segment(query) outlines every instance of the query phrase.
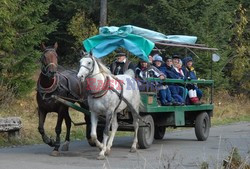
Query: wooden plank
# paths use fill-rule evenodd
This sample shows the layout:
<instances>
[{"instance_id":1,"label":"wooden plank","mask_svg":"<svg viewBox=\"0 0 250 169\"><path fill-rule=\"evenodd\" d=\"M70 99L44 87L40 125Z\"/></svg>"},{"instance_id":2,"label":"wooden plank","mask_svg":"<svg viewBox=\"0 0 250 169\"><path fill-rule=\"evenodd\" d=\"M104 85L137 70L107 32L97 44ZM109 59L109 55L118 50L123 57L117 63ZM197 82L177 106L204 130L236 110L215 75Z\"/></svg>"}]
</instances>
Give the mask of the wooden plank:
<instances>
[{"instance_id":1,"label":"wooden plank","mask_svg":"<svg viewBox=\"0 0 250 169\"><path fill-rule=\"evenodd\" d=\"M199 45L191 45L183 44L179 43L181 44L175 43L167 43L155 42L156 45L168 46L179 47L194 48L194 49L209 50L216 51L219 49L215 48L211 48Z\"/></svg>"}]
</instances>

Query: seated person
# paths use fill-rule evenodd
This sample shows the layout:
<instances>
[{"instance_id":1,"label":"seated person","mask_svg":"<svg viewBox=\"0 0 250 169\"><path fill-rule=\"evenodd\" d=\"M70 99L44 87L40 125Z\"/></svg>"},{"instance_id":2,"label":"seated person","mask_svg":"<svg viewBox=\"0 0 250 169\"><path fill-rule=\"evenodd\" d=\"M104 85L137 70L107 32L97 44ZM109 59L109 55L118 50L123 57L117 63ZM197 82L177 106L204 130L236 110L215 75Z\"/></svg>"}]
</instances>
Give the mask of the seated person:
<instances>
[{"instance_id":1,"label":"seated person","mask_svg":"<svg viewBox=\"0 0 250 169\"><path fill-rule=\"evenodd\" d=\"M194 84L190 84L186 86L189 91L189 96L191 104L200 104L199 100L200 100L202 96L202 92L198 87L198 86ZM191 57L187 57L183 59L184 64L185 72L186 79L194 80L198 80L197 79L195 70L193 66L193 59Z\"/></svg>"},{"instance_id":2,"label":"seated person","mask_svg":"<svg viewBox=\"0 0 250 169\"><path fill-rule=\"evenodd\" d=\"M150 83L145 82L145 78L154 77L160 78L161 79L165 79L165 75L156 68L157 67L152 66L148 63L142 60L141 59L138 65L135 70L135 75L138 80L139 80L138 84L140 89L141 89L146 86L147 88L148 90L148 85L151 87L157 88L159 91L160 100L161 104L165 106L169 106L172 105L172 99L170 91L168 87L159 83L155 84L149 84ZM146 83L146 85L144 84Z\"/></svg>"},{"instance_id":3,"label":"seated person","mask_svg":"<svg viewBox=\"0 0 250 169\"><path fill-rule=\"evenodd\" d=\"M115 75L124 74L125 71L129 69L132 69L134 72L134 67L133 63L126 58L126 54L123 52L119 50L117 50L116 53L116 61L115 61L110 65L110 69L111 73Z\"/></svg>"},{"instance_id":4,"label":"seated person","mask_svg":"<svg viewBox=\"0 0 250 169\"><path fill-rule=\"evenodd\" d=\"M179 96L180 90L181 90L179 86L175 85L169 85L169 87L171 94L173 98L173 104L176 105L184 105L185 101L185 100L180 94ZM174 73L168 70L167 69L165 65L163 65L163 61L161 55L160 57L159 55L155 57L153 61L154 66L160 70L160 71L164 73L166 77L168 77L173 78L171 77L177 78Z\"/></svg>"},{"instance_id":5,"label":"seated person","mask_svg":"<svg viewBox=\"0 0 250 169\"><path fill-rule=\"evenodd\" d=\"M174 55L173 58L173 67L172 72L176 75L177 79L185 79L185 72L183 67L182 66L182 62L179 56L178 55Z\"/></svg>"}]
</instances>

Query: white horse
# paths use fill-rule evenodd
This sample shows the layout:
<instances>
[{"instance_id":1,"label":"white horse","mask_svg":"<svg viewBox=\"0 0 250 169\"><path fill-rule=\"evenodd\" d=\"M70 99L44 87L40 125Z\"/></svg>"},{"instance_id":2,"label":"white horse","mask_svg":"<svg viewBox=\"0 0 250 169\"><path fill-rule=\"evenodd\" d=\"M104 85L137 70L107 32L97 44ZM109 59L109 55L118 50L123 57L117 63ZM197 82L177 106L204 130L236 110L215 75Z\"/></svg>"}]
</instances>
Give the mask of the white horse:
<instances>
[{"instance_id":1,"label":"white horse","mask_svg":"<svg viewBox=\"0 0 250 169\"><path fill-rule=\"evenodd\" d=\"M135 130L133 143L130 152L136 152L136 146L138 141L137 136L139 125L139 116L140 96L139 89L136 82L133 77L134 77L134 71L129 70L123 75L119 75L115 76L111 74L109 70L100 62L90 55L87 55L80 60L80 69L77 76L83 81L87 80L89 92L88 99L89 108L91 113L91 138L95 143L101 150L97 159L105 159L105 155L109 155L113 140L118 127L117 117L117 113L123 110L128 107L132 114L133 118L134 132ZM103 141L102 145L98 140L96 131L98 122L98 118L99 114L106 117L106 123L103 135ZM109 135L110 127L112 127L111 133Z\"/></svg>"}]
</instances>

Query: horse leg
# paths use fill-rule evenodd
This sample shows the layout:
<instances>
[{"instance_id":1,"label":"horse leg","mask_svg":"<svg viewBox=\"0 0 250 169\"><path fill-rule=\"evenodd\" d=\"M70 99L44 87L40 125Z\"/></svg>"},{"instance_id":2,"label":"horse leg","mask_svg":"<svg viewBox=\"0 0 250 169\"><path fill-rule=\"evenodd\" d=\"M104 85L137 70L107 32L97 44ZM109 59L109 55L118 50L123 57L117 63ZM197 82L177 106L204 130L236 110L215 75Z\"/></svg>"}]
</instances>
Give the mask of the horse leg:
<instances>
[{"instance_id":1,"label":"horse leg","mask_svg":"<svg viewBox=\"0 0 250 169\"><path fill-rule=\"evenodd\" d=\"M109 132L112 119L112 114L108 114L108 116L106 113L106 122L103 134L103 146L101 152L100 152L98 157L96 158L99 160L104 160L105 158L105 154L107 145L107 141L109 137Z\"/></svg>"},{"instance_id":2,"label":"horse leg","mask_svg":"<svg viewBox=\"0 0 250 169\"><path fill-rule=\"evenodd\" d=\"M137 138L139 126L139 120L135 114L133 112L132 114L133 118L134 132L134 138L132 146L130 150L131 154L132 153L136 152L137 149L136 146L138 142L138 138Z\"/></svg>"},{"instance_id":3,"label":"horse leg","mask_svg":"<svg viewBox=\"0 0 250 169\"><path fill-rule=\"evenodd\" d=\"M47 113L49 113L43 110L42 111L39 107L38 111L39 123L38 130L42 137L44 143L48 144L49 146L54 147L55 145L55 141L52 139L51 139L45 134L44 125Z\"/></svg>"},{"instance_id":4,"label":"horse leg","mask_svg":"<svg viewBox=\"0 0 250 169\"><path fill-rule=\"evenodd\" d=\"M93 112L91 112L91 138L96 145L99 149L102 149L103 145L98 141L97 136L97 132L96 134L97 130L97 126L98 122L97 114Z\"/></svg>"},{"instance_id":5,"label":"horse leg","mask_svg":"<svg viewBox=\"0 0 250 169\"><path fill-rule=\"evenodd\" d=\"M108 155L110 154L111 149L115 134L118 128L117 116L116 112L113 117L112 128L112 130L108 141L107 148L105 154Z\"/></svg>"},{"instance_id":6,"label":"horse leg","mask_svg":"<svg viewBox=\"0 0 250 169\"><path fill-rule=\"evenodd\" d=\"M65 142L62 146L61 150L64 151L68 151L69 147L70 139L71 122L71 118L70 118L68 110L67 111L64 115L64 118L66 126L66 133Z\"/></svg>"},{"instance_id":7,"label":"horse leg","mask_svg":"<svg viewBox=\"0 0 250 169\"><path fill-rule=\"evenodd\" d=\"M64 112L63 111L59 111L58 114L57 123L55 128L56 136L56 140L55 147L51 154L53 156L58 156L59 154L59 150L58 152L60 145L60 138L62 123L64 114L63 114Z\"/></svg>"}]
</instances>

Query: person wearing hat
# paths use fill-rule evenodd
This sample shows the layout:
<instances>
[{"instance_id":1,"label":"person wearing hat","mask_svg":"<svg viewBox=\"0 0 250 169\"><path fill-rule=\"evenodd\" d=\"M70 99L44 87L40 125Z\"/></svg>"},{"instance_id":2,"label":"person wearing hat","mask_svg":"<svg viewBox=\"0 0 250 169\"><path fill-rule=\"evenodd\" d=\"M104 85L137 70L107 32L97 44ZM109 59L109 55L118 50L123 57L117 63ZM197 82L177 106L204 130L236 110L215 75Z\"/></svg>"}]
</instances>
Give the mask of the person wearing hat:
<instances>
[{"instance_id":1,"label":"person wearing hat","mask_svg":"<svg viewBox=\"0 0 250 169\"><path fill-rule=\"evenodd\" d=\"M125 71L129 69L135 70L134 64L130 61L127 58L125 53L119 50L117 50L116 53L116 61L115 61L110 65L110 69L111 73L115 75L124 74Z\"/></svg>"},{"instance_id":2,"label":"person wearing hat","mask_svg":"<svg viewBox=\"0 0 250 169\"><path fill-rule=\"evenodd\" d=\"M174 105L184 105L185 101L179 94L179 87L174 85L170 85L169 84L168 89L170 92L170 93L173 98L172 102L173 102ZM157 68L162 72L164 73L166 77L172 78L173 76L175 79L175 74L172 72L168 70L167 69L165 65L163 65L163 61L161 55L160 57L159 55L154 58L153 62L156 68Z\"/></svg>"},{"instance_id":3,"label":"person wearing hat","mask_svg":"<svg viewBox=\"0 0 250 169\"><path fill-rule=\"evenodd\" d=\"M198 87L198 86L193 84L189 84L188 86L187 84L187 88L189 91L188 90L189 94L189 97L191 104L200 104L200 100L202 96L202 92ZM193 66L193 61L192 57L187 57L183 59L185 71L186 73L185 72L186 79L190 80L194 79L192 80L197 80L196 74L195 70Z\"/></svg>"},{"instance_id":4,"label":"person wearing hat","mask_svg":"<svg viewBox=\"0 0 250 169\"><path fill-rule=\"evenodd\" d=\"M172 58L173 65L177 65L179 62L181 58L180 59L180 55L176 54L174 54Z\"/></svg>"},{"instance_id":5,"label":"person wearing hat","mask_svg":"<svg viewBox=\"0 0 250 169\"><path fill-rule=\"evenodd\" d=\"M182 61L179 57L175 57L174 59L173 57L173 67L172 72L176 75L176 79L184 79L186 78L185 74L186 72L184 68L182 67L183 65Z\"/></svg>"},{"instance_id":6,"label":"person wearing hat","mask_svg":"<svg viewBox=\"0 0 250 169\"><path fill-rule=\"evenodd\" d=\"M135 70L135 74L138 81L138 83L140 90L145 90L146 87L147 91L150 89L151 90L155 90L155 89L159 90L159 93L161 105L165 106L169 106L172 105L172 99L171 94L167 86L165 86L159 83L149 83L146 81L145 80L146 78L153 77L163 79L167 78L166 77L166 76L154 66L150 65L150 63L145 62L147 61L140 60L139 64L138 65Z\"/></svg>"},{"instance_id":7,"label":"person wearing hat","mask_svg":"<svg viewBox=\"0 0 250 169\"><path fill-rule=\"evenodd\" d=\"M173 69L173 61L172 57L168 56L167 56L165 61L165 65L167 78L176 79L180 78L179 77L179 76L176 75L173 71L174 67Z\"/></svg>"}]
</instances>

